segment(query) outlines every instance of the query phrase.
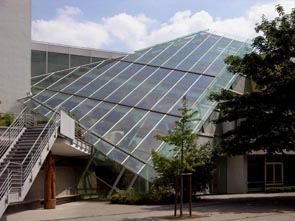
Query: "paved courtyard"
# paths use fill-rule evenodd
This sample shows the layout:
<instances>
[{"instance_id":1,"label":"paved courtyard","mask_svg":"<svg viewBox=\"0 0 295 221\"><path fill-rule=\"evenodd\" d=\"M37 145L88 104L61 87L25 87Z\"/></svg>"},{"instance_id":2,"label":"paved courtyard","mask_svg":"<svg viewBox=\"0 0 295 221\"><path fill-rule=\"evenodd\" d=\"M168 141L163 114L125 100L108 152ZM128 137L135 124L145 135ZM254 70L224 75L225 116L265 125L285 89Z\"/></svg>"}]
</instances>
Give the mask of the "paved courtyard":
<instances>
[{"instance_id":1,"label":"paved courtyard","mask_svg":"<svg viewBox=\"0 0 295 221\"><path fill-rule=\"evenodd\" d=\"M279 194L253 194L204 196L202 201L193 204L193 212L194 218L186 220L209 221L232 221L236 220L249 221L255 220L260 221L287 221L295 220L295 193L283 193ZM42 209L28 210L11 214L7 214L2 217L0 221L51 221L55 220L62 221L92 221L96 220L107 221L129 221L146 220L150 221L163 220L171 220L166 218L173 215L173 205L155 206L141 206L115 205L105 202L85 201L81 201L56 206L58 207L54 210L46 210ZM187 214L187 210L184 212Z\"/></svg>"}]
</instances>

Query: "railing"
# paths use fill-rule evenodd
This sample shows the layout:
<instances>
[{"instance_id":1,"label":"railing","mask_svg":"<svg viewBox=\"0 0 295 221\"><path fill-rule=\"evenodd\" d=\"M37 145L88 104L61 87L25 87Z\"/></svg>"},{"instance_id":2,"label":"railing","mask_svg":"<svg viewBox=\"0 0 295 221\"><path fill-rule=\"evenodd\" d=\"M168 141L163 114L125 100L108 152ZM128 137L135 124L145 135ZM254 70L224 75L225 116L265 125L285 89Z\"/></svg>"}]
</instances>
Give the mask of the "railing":
<instances>
[{"instance_id":1,"label":"railing","mask_svg":"<svg viewBox=\"0 0 295 221\"><path fill-rule=\"evenodd\" d=\"M40 164L42 163L41 154L44 149L47 145L48 151L50 147L49 141L54 132L56 132L56 128L59 126L60 120L60 116L58 112L59 109L55 109L57 110L52 114L51 118L50 118L40 134L30 149L28 153L22 162L20 170L21 170L22 178L21 182L23 183L28 177L31 173L34 166L37 162L39 160L40 160Z\"/></svg>"},{"instance_id":2,"label":"railing","mask_svg":"<svg viewBox=\"0 0 295 221\"><path fill-rule=\"evenodd\" d=\"M13 142L17 137L26 125L27 121L26 113L27 109L25 107L21 112L15 119L12 123L5 131L1 136L0 139L0 160L5 153Z\"/></svg>"},{"instance_id":3,"label":"railing","mask_svg":"<svg viewBox=\"0 0 295 221\"><path fill-rule=\"evenodd\" d=\"M80 123L76 123L75 126L75 139L73 140L73 144L79 149L90 154L92 153L93 149L93 144L90 143L92 142L88 142L83 135L88 131L79 124Z\"/></svg>"},{"instance_id":4,"label":"railing","mask_svg":"<svg viewBox=\"0 0 295 221\"><path fill-rule=\"evenodd\" d=\"M10 191L12 183L12 172L8 169L9 162L2 170L0 174L1 179L3 180L1 185L0 188L0 201L2 201L3 197L7 196L8 198L8 194Z\"/></svg>"},{"instance_id":5,"label":"railing","mask_svg":"<svg viewBox=\"0 0 295 221\"><path fill-rule=\"evenodd\" d=\"M20 196L24 183L32 172L33 168L40 159L40 163L42 163L41 155L43 150L47 147L49 151L50 146L49 141L51 137L54 133L59 125L60 121L60 116L57 109L43 128L42 131L30 149L26 156L22 162L14 162L10 161L6 163L4 168L1 169L0 175L0 179L2 183L0 187L0 200L2 200L4 196L11 192L15 192L19 191ZM34 119L32 118L27 121L31 124L35 122L30 120ZM21 116L25 116L25 109L21 115ZM25 119L22 124L24 127L26 123ZM13 165L13 169L9 168Z\"/></svg>"}]
</instances>

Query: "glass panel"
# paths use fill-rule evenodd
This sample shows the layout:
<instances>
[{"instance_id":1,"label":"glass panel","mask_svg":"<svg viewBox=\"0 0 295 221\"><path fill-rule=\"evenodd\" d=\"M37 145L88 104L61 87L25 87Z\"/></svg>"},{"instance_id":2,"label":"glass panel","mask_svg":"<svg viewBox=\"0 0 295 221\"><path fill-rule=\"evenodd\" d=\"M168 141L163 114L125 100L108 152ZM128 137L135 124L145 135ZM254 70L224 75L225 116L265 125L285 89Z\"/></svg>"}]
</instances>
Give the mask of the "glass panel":
<instances>
[{"instance_id":1,"label":"glass panel","mask_svg":"<svg viewBox=\"0 0 295 221\"><path fill-rule=\"evenodd\" d=\"M167 77L154 89L136 106L143 108L148 109L152 108L157 101L160 100L167 91L174 86L174 85L184 74L184 73L173 71L171 71Z\"/></svg>"},{"instance_id":2,"label":"glass panel","mask_svg":"<svg viewBox=\"0 0 295 221\"><path fill-rule=\"evenodd\" d=\"M199 47L182 62L177 68L183 70L190 70L191 67L204 55L215 42L220 39L220 36L214 35L212 35L206 39Z\"/></svg>"},{"instance_id":3,"label":"glass panel","mask_svg":"<svg viewBox=\"0 0 295 221\"><path fill-rule=\"evenodd\" d=\"M143 116L146 112L141 110L133 109L132 111L128 113L125 117L118 122L115 127L112 128L105 136L113 143L117 143L137 122L141 120Z\"/></svg>"},{"instance_id":4,"label":"glass panel","mask_svg":"<svg viewBox=\"0 0 295 221\"><path fill-rule=\"evenodd\" d=\"M47 77L43 80L34 86L45 88L51 85L56 83L59 79L63 78L64 76L68 74L75 69L67 69L69 70L59 71L54 73Z\"/></svg>"},{"instance_id":5,"label":"glass panel","mask_svg":"<svg viewBox=\"0 0 295 221\"><path fill-rule=\"evenodd\" d=\"M49 100L46 102L46 106L47 105L54 109L55 108L68 98L70 97L70 95L61 93L58 93Z\"/></svg>"},{"instance_id":6,"label":"glass panel","mask_svg":"<svg viewBox=\"0 0 295 221\"><path fill-rule=\"evenodd\" d=\"M277 164L273 166L275 166L275 182L277 183L281 183L283 181L282 176L282 166L281 164Z\"/></svg>"},{"instance_id":7,"label":"glass panel","mask_svg":"<svg viewBox=\"0 0 295 221\"><path fill-rule=\"evenodd\" d=\"M94 106L98 104L98 101L90 99L87 99L84 101L78 106L73 110L71 112L73 115L80 119L83 116L91 110Z\"/></svg>"},{"instance_id":8,"label":"glass panel","mask_svg":"<svg viewBox=\"0 0 295 221\"><path fill-rule=\"evenodd\" d=\"M88 128L92 126L95 123L101 119L109 110L115 106L114 104L110 104L108 103L102 102L90 112L83 118L80 121L81 124Z\"/></svg>"},{"instance_id":9,"label":"glass panel","mask_svg":"<svg viewBox=\"0 0 295 221\"><path fill-rule=\"evenodd\" d=\"M121 102L123 103L132 106L133 106L141 100L152 88L168 74L170 70L164 69L158 69L155 73L148 78L139 86L128 96Z\"/></svg>"},{"instance_id":10,"label":"glass panel","mask_svg":"<svg viewBox=\"0 0 295 221\"><path fill-rule=\"evenodd\" d=\"M167 43L166 43L154 46L153 48L140 58L137 61L137 62L142 63L147 63L157 56L168 47L171 43L169 42Z\"/></svg>"},{"instance_id":11,"label":"glass panel","mask_svg":"<svg viewBox=\"0 0 295 221\"><path fill-rule=\"evenodd\" d=\"M121 60L131 61L135 61L149 50L151 49L149 48L146 49L138 51L135 52L130 54L131 55L128 55L124 58Z\"/></svg>"},{"instance_id":12,"label":"glass panel","mask_svg":"<svg viewBox=\"0 0 295 221\"><path fill-rule=\"evenodd\" d=\"M35 96L33 98L37 100L42 103L43 102L45 101L52 96L56 94L56 92L48 91L49 90L45 90Z\"/></svg>"},{"instance_id":13,"label":"glass panel","mask_svg":"<svg viewBox=\"0 0 295 221\"><path fill-rule=\"evenodd\" d=\"M216 76L216 75L222 71L222 69L226 67L225 62L224 64L224 59L228 56L232 54L235 54L239 48L242 44L242 42L234 41L233 41L214 62L205 72L207 74Z\"/></svg>"},{"instance_id":14,"label":"glass panel","mask_svg":"<svg viewBox=\"0 0 295 221\"><path fill-rule=\"evenodd\" d=\"M180 98L182 98L182 97L186 90L190 87L192 83L194 83L199 76L200 75L192 74L186 74L186 76L175 85L172 89L153 109L154 110L162 112L167 112L171 109L173 105L177 103Z\"/></svg>"},{"instance_id":15,"label":"glass panel","mask_svg":"<svg viewBox=\"0 0 295 221\"><path fill-rule=\"evenodd\" d=\"M174 54L189 41L193 38L191 37L187 38L182 38L177 40L168 48L160 54L159 55L157 58L150 62L150 64L158 66L165 62Z\"/></svg>"},{"instance_id":16,"label":"glass panel","mask_svg":"<svg viewBox=\"0 0 295 221\"><path fill-rule=\"evenodd\" d=\"M132 157L129 157L123 165L129 170L135 173L139 173L138 172L144 165L143 163L137 160Z\"/></svg>"},{"instance_id":17,"label":"glass panel","mask_svg":"<svg viewBox=\"0 0 295 221\"><path fill-rule=\"evenodd\" d=\"M47 52L43 51L32 50L31 53L31 75L32 77L37 76L42 74L46 74L46 53Z\"/></svg>"},{"instance_id":18,"label":"glass panel","mask_svg":"<svg viewBox=\"0 0 295 221\"><path fill-rule=\"evenodd\" d=\"M99 99L103 99L111 94L115 91L123 84L129 79L133 76L133 74L137 71L143 66L139 65L135 65L137 64L129 66L127 69L124 70L120 73L113 79L102 88L92 95L92 97Z\"/></svg>"},{"instance_id":19,"label":"glass panel","mask_svg":"<svg viewBox=\"0 0 295 221\"><path fill-rule=\"evenodd\" d=\"M204 41L204 39L208 37L209 33L201 32L199 33L197 33L193 40L190 42L184 47L176 54L170 59L165 63L163 65L164 67L173 68L177 67L182 61L187 56Z\"/></svg>"},{"instance_id":20,"label":"glass panel","mask_svg":"<svg viewBox=\"0 0 295 221\"><path fill-rule=\"evenodd\" d=\"M274 173L273 169L274 169L272 164L267 164L266 167L266 182L268 183L272 183L274 182L273 171Z\"/></svg>"},{"instance_id":21,"label":"glass panel","mask_svg":"<svg viewBox=\"0 0 295 221\"><path fill-rule=\"evenodd\" d=\"M121 62L117 62L116 64L112 63L104 66L101 68L95 70L99 72L97 73L101 73L98 78L97 78L81 90L80 90L78 94L84 96L89 96L95 92L101 87L108 82L128 65L130 64Z\"/></svg>"},{"instance_id":22,"label":"glass panel","mask_svg":"<svg viewBox=\"0 0 295 221\"><path fill-rule=\"evenodd\" d=\"M69 54L57 53L52 52L48 52L48 72L52 72L60 70L67 69L69 68Z\"/></svg>"},{"instance_id":23,"label":"glass panel","mask_svg":"<svg viewBox=\"0 0 295 221\"><path fill-rule=\"evenodd\" d=\"M112 145L102 140L100 140L96 145L95 143L95 148L106 155L113 147Z\"/></svg>"},{"instance_id":24,"label":"glass panel","mask_svg":"<svg viewBox=\"0 0 295 221\"><path fill-rule=\"evenodd\" d=\"M70 55L70 67L74 67L79 66L84 64L88 64L91 63L91 58L88 56L74 55Z\"/></svg>"},{"instance_id":25,"label":"glass panel","mask_svg":"<svg viewBox=\"0 0 295 221\"><path fill-rule=\"evenodd\" d=\"M119 163L123 163L121 162L124 161L128 155L119 150L115 149L113 149L108 155L108 157L115 161Z\"/></svg>"},{"instance_id":26,"label":"glass panel","mask_svg":"<svg viewBox=\"0 0 295 221\"><path fill-rule=\"evenodd\" d=\"M231 41L231 39L226 38L222 38L212 47L198 63L194 65L194 67L190 70L199 73L203 73L209 66L214 60L221 52Z\"/></svg>"},{"instance_id":27,"label":"glass panel","mask_svg":"<svg viewBox=\"0 0 295 221\"><path fill-rule=\"evenodd\" d=\"M185 95L186 95L188 102L188 107L192 107L192 106L197 100L204 91L212 81L215 78L206 76L201 76L197 82L193 85ZM169 113L176 115L181 115L180 111L178 109L182 107L182 101L180 100L176 105Z\"/></svg>"},{"instance_id":28,"label":"glass panel","mask_svg":"<svg viewBox=\"0 0 295 221\"><path fill-rule=\"evenodd\" d=\"M140 145L134 152L133 155L138 157L143 160L146 161L150 158L152 150L156 150L160 145L162 142L156 139L155 136L158 134L164 135L168 134L168 130L172 129L173 127L174 122L179 119L175 117L170 116L166 116L153 130L144 140Z\"/></svg>"},{"instance_id":29,"label":"glass panel","mask_svg":"<svg viewBox=\"0 0 295 221\"><path fill-rule=\"evenodd\" d=\"M152 74L156 69L156 68L148 66L140 70L137 74L133 75L129 81L128 81L114 92L111 96L106 99L113 102L118 102L125 98L129 93L133 90L142 82Z\"/></svg>"},{"instance_id":30,"label":"glass panel","mask_svg":"<svg viewBox=\"0 0 295 221\"><path fill-rule=\"evenodd\" d=\"M67 76L57 81L56 83L49 87L52 90L61 90L70 93L77 90L74 86L75 90L67 90L67 88L71 88L71 85L69 84L75 84L78 78L80 77L92 68L93 68L93 65L88 65L90 66L83 66L75 70Z\"/></svg>"},{"instance_id":31,"label":"glass panel","mask_svg":"<svg viewBox=\"0 0 295 221\"><path fill-rule=\"evenodd\" d=\"M104 135L115 123L121 119L121 117L131 108L129 108L122 106L118 106L115 108L109 113L100 120L92 129L94 132L100 135ZM112 139L110 138L106 136L106 139Z\"/></svg>"},{"instance_id":32,"label":"glass panel","mask_svg":"<svg viewBox=\"0 0 295 221\"><path fill-rule=\"evenodd\" d=\"M31 85L33 85L37 83L49 75L47 74L45 74L40 76L36 76L32 78L31 79Z\"/></svg>"},{"instance_id":33,"label":"glass panel","mask_svg":"<svg viewBox=\"0 0 295 221\"><path fill-rule=\"evenodd\" d=\"M62 106L66 111L70 111L71 110L76 106L82 102L85 99L80 97L74 96L71 97L62 104Z\"/></svg>"},{"instance_id":34,"label":"glass panel","mask_svg":"<svg viewBox=\"0 0 295 221\"><path fill-rule=\"evenodd\" d=\"M152 181L156 176L154 169L150 166L149 165L145 165L145 166L140 173L140 176L146 179L147 180L148 180Z\"/></svg>"},{"instance_id":35,"label":"glass panel","mask_svg":"<svg viewBox=\"0 0 295 221\"><path fill-rule=\"evenodd\" d=\"M64 85L64 89L62 91L69 93L75 93L83 87L90 81L92 80L94 76L88 76L90 75L89 71L94 68L97 64L90 64L92 65L82 66L77 70L74 72L69 76L59 82L57 87L61 89L61 86Z\"/></svg>"},{"instance_id":36,"label":"glass panel","mask_svg":"<svg viewBox=\"0 0 295 221\"><path fill-rule=\"evenodd\" d=\"M122 139L119 144L119 146L123 148L127 151L131 152L141 141L150 131L158 122L162 117L163 115L155 113L150 112L147 116L138 123L132 130L128 132L127 136Z\"/></svg>"}]
</instances>

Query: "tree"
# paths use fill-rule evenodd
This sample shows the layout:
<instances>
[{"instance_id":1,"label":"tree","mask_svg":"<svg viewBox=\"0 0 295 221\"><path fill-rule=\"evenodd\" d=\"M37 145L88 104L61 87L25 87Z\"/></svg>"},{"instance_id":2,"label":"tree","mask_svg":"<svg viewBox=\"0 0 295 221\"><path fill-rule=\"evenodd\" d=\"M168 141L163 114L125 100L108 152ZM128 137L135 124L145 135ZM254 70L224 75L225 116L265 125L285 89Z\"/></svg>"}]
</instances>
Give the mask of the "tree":
<instances>
[{"instance_id":1,"label":"tree","mask_svg":"<svg viewBox=\"0 0 295 221\"><path fill-rule=\"evenodd\" d=\"M229 65L228 70L233 73L239 73L244 75L254 83L255 87L252 91L241 95L225 90L218 94L212 94L211 99L219 102L218 107L224 115L216 122L236 122L236 127L223 134L221 143L222 151L232 155L239 154L249 153L256 150L263 150L269 153L278 153L290 150L295 150L295 48L295 9L293 8L291 14L285 14L283 7L277 4L276 9L279 15L273 20L267 20L264 15L260 24L257 24L255 29L260 35L253 40L253 52L246 54L242 58L235 56L229 56L224 61Z\"/></svg>"},{"instance_id":2,"label":"tree","mask_svg":"<svg viewBox=\"0 0 295 221\"><path fill-rule=\"evenodd\" d=\"M166 143L166 144L174 146L173 153L175 154L169 159L165 156L153 151L152 156L154 167L159 177L155 181L155 185L163 187L167 190L171 189L175 189L175 184L176 176L184 172L202 171L202 176L197 177L195 184L195 191L198 191L205 186L210 178L210 174L212 166L210 161L212 149L209 144L197 146L196 142L197 138L197 134L193 130L191 126L194 121L199 120L195 117L197 112L188 107L186 96L183 99L183 106L179 110L181 111L182 115L179 121L174 122L174 128L168 131L168 135L164 136L160 135L156 135L156 139L160 140Z\"/></svg>"}]
</instances>

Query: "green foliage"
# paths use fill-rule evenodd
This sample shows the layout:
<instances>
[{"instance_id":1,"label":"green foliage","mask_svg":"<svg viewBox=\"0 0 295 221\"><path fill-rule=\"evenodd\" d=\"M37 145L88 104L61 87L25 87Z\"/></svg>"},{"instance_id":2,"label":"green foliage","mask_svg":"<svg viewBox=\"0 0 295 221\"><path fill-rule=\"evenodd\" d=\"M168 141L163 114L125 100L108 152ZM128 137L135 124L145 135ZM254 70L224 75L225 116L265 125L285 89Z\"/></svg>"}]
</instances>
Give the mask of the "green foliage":
<instances>
[{"instance_id":1,"label":"green foliage","mask_svg":"<svg viewBox=\"0 0 295 221\"><path fill-rule=\"evenodd\" d=\"M285 186L281 187L266 187L265 190L266 193L271 193L286 192L295 192L295 186Z\"/></svg>"},{"instance_id":2,"label":"green foliage","mask_svg":"<svg viewBox=\"0 0 295 221\"><path fill-rule=\"evenodd\" d=\"M121 204L142 205L155 205L172 203L174 198L174 196L170 193L165 192L153 189L149 192L139 192L132 190L129 193L125 190L121 190L118 192L110 196L108 196L108 199L111 203L116 204Z\"/></svg>"},{"instance_id":3,"label":"green foliage","mask_svg":"<svg viewBox=\"0 0 295 221\"><path fill-rule=\"evenodd\" d=\"M6 127L8 126L13 122L14 118L14 114L12 113L7 113L3 114L0 114L0 126L4 126Z\"/></svg>"},{"instance_id":4,"label":"green foliage","mask_svg":"<svg viewBox=\"0 0 295 221\"><path fill-rule=\"evenodd\" d=\"M173 192L175 187L176 176L184 172L197 172L193 175L194 179L194 190L199 191L203 189L211 178L211 172L212 166L211 161L212 149L209 143L198 147L196 143L197 137L191 126L196 120L195 116L197 112L187 107L187 100L185 96L183 99L183 106L180 110L182 114L181 119L175 122L172 130L168 131L168 136L157 135L156 138L170 145L174 146L173 153L174 151L174 156L168 159L167 157L154 151L152 153L152 157L155 170L158 176L154 183L154 189L162 188L162 191L169 192ZM203 172L199 174L198 172Z\"/></svg>"},{"instance_id":5,"label":"green foliage","mask_svg":"<svg viewBox=\"0 0 295 221\"><path fill-rule=\"evenodd\" d=\"M219 102L218 108L222 111L223 115L218 122L236 122L236 127L229 131L223 134L221 144L223 152L234 155L239 154L249 153L255 150L264 150L270 153L276 153L295 149L295 138L294 134L295 130L295 61L295 9L292 10L291 14L285 14L282 7L278 4L277 8L278 16L273 20L267 20L263 15L261 23L256 25L256 32L261 34L253 40L254 51L241 58L236 56L230 56L225 59L225 63L229 64L228 70L234 73L240 73L248 77L254 83L255 87L252 92L248 92L243 95L238 95L228 91L223 91L218 94L212 94L211 99Z\"/></svg>"}]
</instances>

